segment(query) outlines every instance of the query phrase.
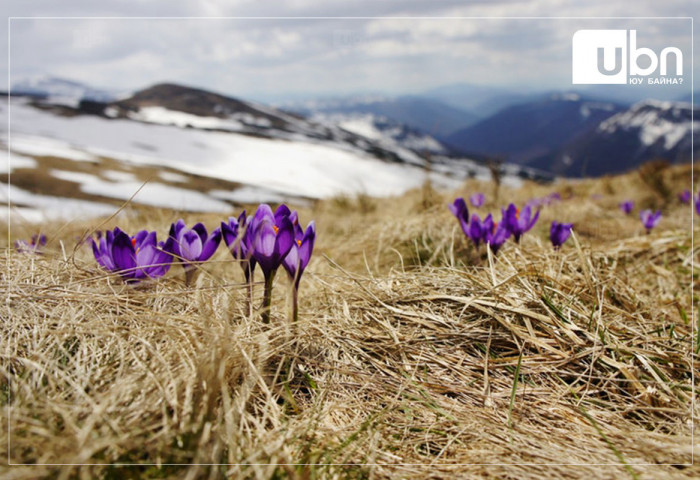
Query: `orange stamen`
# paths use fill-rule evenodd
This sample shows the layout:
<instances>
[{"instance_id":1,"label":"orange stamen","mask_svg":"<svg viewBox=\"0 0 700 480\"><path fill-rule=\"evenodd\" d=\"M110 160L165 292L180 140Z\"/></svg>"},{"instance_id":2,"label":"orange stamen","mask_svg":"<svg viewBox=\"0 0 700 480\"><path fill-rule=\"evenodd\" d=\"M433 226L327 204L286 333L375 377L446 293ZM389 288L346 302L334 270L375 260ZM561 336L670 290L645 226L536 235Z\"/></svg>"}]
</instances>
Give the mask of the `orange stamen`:
<instances>
[{"instance_id":1,"label":"orange stamen","mask_svg":"<svg viewBox=\"0 0 700 480\"><path fill-rule=\"evenodd\" d=\"M301 240L296 240L297 245L300 247L301 245Z\"/></svg>"},{"instance_id":2,"label":"orange stamen","mask_svg":"<svg viewBox=\"0 0 700 480\"><path fill-rule=\"evenodd\" d=\"M279 228L275 225L273 225L273 227L275 234L278 234L279 230Z\"/></svg>"},{"instance_id":3,"label":"orange stamen","mask_svg":"<svg viewBox=\"0 0 700 480\"><path fill-rule=\"evenodd\" d=\"M133 246L135 247L136 243L136 239L134 238L131 239L132 245Z\"/></svg>"},{"instance_id":4,"label":"orange stamen","mask_svg":"<svg viewBox=\"0 0 700 480\"><path fill-rule=\"evenodd\" d=\"M518 208L516 208L516 219L519 219L520 209Z\"/></svg>"}]
</instances>

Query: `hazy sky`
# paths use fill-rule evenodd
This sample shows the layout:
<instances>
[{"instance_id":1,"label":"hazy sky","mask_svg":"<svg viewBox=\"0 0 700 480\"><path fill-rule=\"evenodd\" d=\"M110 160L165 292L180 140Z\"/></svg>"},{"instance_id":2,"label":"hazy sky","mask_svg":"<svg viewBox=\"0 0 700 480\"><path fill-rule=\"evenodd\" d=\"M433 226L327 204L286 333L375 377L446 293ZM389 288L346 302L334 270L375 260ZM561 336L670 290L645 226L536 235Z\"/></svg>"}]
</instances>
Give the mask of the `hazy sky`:
<instances>
[{"instance_id":1,"label":"hazy sky","mask_svg":"<svg viewBox=\"0 0 700 480\"><path fill-rule=\"evenodd\" d=\"M328 18L210 19L11 19L0 42L4 68L0 88L26 76L46 73L85 82L98 87L133 89L164 81L184 83L252 99L277 100L292 95L331 95L363 92L408 93L454 83L504 86L520 90L571 89L571 37L579 29L637 29L639 45L659 50L669 45L681 48L685 59L684 90L690 92L691 68L691 21L676 19L624 20L580 18L617 16L686 17L700 12L697 0L659 1L594 0L585 2L542 0L527 2L504 0L467 2L447 0L438 1L386 0L361 1L297 0L283 2L200 0L81 1L4 0L0 5L3 16L162 17L166 16L223 17L372 17L349 19ZM569 17L574 19L528 19L482 17ZM11 77L8 81L7 42L11 42ZM482 18L458 19L465 16Z\"/></svg>"}]
</instances>

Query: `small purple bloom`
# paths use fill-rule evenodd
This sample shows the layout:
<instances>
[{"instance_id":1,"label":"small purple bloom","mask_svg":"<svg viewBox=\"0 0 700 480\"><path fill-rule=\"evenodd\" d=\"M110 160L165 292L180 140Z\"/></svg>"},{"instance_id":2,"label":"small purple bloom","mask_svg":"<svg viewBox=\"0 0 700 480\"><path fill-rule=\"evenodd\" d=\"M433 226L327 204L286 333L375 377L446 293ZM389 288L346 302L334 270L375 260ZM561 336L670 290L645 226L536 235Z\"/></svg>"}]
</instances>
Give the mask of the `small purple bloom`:
<instances>
[{"instance_id":1,"label":"small purple bloom","mask_svg":"<svg viewBox=\"0 0 700 480\"><path fill-rule=\"evenodd\" d=\"M17 251L21 253L29 253L42 254L42 247L46 245L46 236L43 234L34 234L31 238L29 242L23 240L19 240L15 241L14 245Z\"/></svg>"},{"instance_id":2,"label":"small purple bloom","mask_svg":"<svg viewBox=\"0 0 700 480\"><path fill-rule=\"evenodd\" d=\"M559 249L566 241L570 236L573 225L572 223L560 223L553 220L550 230L550 239L555 249Z\"/></svg>"},{"instance_id":3,"label":"small purple bloom","mask_svg":"<svg viewBox=\"0 0 700 480\"><path fill-rule=\"evenodd\" d=\"M314 246L316 233L315 228L315 222L311 221L308 226L305 233L302 230L298 223L295 224L295 240L288 254L283 261L283 265L290 277L294 282L295 288L298 289L300 279L304 271L310 260Z\"/></svg>"},{"instance_id":4,"label":"small purple bloom","mask_svg":"<svg viewBox=\"0 0 700 480\"><path fill-rule=\"evenodd\" d=\"M256 261L253 256L252 231L248 228L249 224L249 220L244 209L237 219L233 217L229 217L228 222L221 222L221 228L222 236L234 259L239 260L246 276L246 280L250 280L256 265Z\"/></svg>"},{"instance_id":5,"label":"small purple bloom","mask_svg":"<svg viewBox=\"0 0 700 480\"><path fill-rule=\"evenodd\" d=\"M277 209L278 215L274 214L268 204L260 204L249 226L252 235L253 255L255 259L260 266L266 278L275 272L289 252L295 240L293 223L288 215L284 215L284 211L289 209L285 206L281 206Z\"/></svg>"},{"instance_id":6,"label":"small purple bloom","mask_svg":"<svg viewBox=\"0 0 700 480\"><path fill-rule=\"evenodd\" d=\"M685 204L689 204L691 199L691 192L687 189L682 192L678 194L678 198L681 203Z\"/></svg>"},{"instance_id":7,"label":"small purple bloom","mask_svg":"<svg viewBox=\"0 0 700 480\"><path fill-rule=\"evenodd\" d=\"M127 283L135 283L148 278L157 278L163 276L170 267L172 257L169 252L172 247L170 238L165 244L157 241L156 232L140 231L132 238L117 227L113 231L109 231L103 236L98 236L99 244L92 239L93 253L98 263L107 270L118 273Z\"/></svg>"},{"instance_id":8,"label":"small purple bloom","mask_svg":"<svg viewBox=\"0 0 700 480\"><path fill-rule=\"evenodd\" d=\"M696 213L699 215L700 215L700 191L697 196L694 197L694 201Z\"/></svg>"},{"instance_id":9,"label":"small purple bloom","mask_svg":"<svg viewBox=\"0 0 700 480\"><path fill-rule=\"evenodd\" d=\"M521 236L532 228L538 220L539 214L539 209L533 217L530 205L524 207L522 213L512 202L503 213L503 222L505 226L514 236L516 243L519 243Z\"/></svg>"},{"instance_id":10,"label":"small purple bloom","mask_svg":"<svg viewBox=\"0 0 700 480\"><path fill-rule=\"evenodd\" d=\"M469 237L470 236L469 229L469 212L465 202L463 198L460 197L454 200L453 204L448 205L450 212L458 219L461 228L465 235Z\"/></svg>"},{"instance_id":11,"label":"small purple bloom","mask_svg":"<svg viewBox=\"0 0 700 480\"><path fill-rule=\"evenodd\" d=\"M625 201L619 204L619 208L626 214L629 215L632 211L634 208L634 202L630 200Z\"/></svg>"},{"instance_id":12,"label":"small purple bloom","mask_svg":"<svg viewBox=\"0 0 700 480\"><path fill-rule=\"evenodd\" d=\"M171 225L169 235L172 240L170 243L171 251L174 257L182 262L185 270L189 270L193 268L193 263L206 261L214 254L221 240L221 228L214 229L211 234L208 234L206 228L202 223L198 223L191 229L187 228L184 220L180 219L175 223Z\"/></svg>"},{"instance_id":13,"label":"small purple bloom","mask_svg":"<svg viewBox=\"0 0 700 480\"><path fill-rule=\"evenodd\" d=\"M648 233L657 225L661 217L661 211L657 211L653 214L651 210L645 210L640 212L640 218L644 226Z\"/></svg>"},{"instance_id":14,"label":"small purple bloom","mask_svg":"<svg viewBox=\"0 0 700 480\"><path fill-rule=\"evenodd\" d=\"M485 197L483 193L474 193L476 194L472 194L469 198L471 204L475 207L480 207L484 204L485 200Z\"/></svg>"},{"instance_id":15,"label":"small purple bloom","mask_svg":"<svg viewBox=\"0 0 700 480\"><path fill-rule=\"evenodd\" d=\"M495 256L502 245L503 245L510 236L511 232L502 218L502 222L494 222L490 213L484 220L482 227L482 239L490 248Z\"/></svg>"},{"instance_id":16,"label":"small purple bloom","mask_svg":"<svg viewBox=\"0 0 700 480\"><path fill-rule=\"evenodd\" d=\"M473 214L470 222L468 230L466 233L467 237L471 239L474 243L477 248L478 248L484 236L484 228L488 228L485 224L485 220L483 223L480 218L477 214ZM490 215L485 218L490 220Z\"/></svg>"}]
</instances>

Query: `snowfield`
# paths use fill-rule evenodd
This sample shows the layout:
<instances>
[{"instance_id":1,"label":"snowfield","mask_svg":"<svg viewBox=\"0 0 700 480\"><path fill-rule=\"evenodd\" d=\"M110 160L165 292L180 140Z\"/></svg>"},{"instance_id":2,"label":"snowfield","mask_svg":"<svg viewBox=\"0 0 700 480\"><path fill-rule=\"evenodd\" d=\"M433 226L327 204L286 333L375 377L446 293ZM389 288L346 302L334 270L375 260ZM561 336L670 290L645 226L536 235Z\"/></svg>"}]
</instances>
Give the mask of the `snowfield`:
<instances>
[{"instance_id":1,"label":"snowfield","mask_svg":"<svg viewBox=\"0 0 700 480\"><path fill-rule=\"evenodd\" d=\"M53 155L74 160L93 161L100 155L135 164L165 166L193 174L223 179L272 192L279 197L285 195L320 198L343 194L363 193L378 197L395 195L419 186L426 180L424 169L403 164L382 162L360 151L307 141L294 141L260 138L233 133L204 131L188 128L137 122L125 119L108 119L92 116L63 117L33 108L21 100L13 100L11 107L11 134L9 138L11 151L27 155ZM9 125L6 118L1 118L0 125L3 132L0 138L7 145Z\"/></svg>"}]
</instances>

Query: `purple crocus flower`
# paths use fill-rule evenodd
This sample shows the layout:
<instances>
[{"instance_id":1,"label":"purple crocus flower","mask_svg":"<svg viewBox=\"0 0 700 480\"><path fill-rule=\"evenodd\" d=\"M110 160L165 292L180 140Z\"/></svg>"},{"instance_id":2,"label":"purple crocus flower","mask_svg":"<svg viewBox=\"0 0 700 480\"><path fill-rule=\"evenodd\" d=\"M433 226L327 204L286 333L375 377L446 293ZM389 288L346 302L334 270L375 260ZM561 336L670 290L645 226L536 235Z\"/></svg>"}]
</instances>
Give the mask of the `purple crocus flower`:
<instances>
[{"instance_id":1,"label":"purple crocus flower","mask_svg":"<svg viewBox=\"0 0 700 480\"><path fill-rule=\"evenodd\" d=\"M471 204L475 207L480 207L484 204L485 200L485 197L483 193L474 193L476 194L472 194L469 198Z\"/></svg>"},{"instance_id":2,"label":"purple crocus flower","mask_svg":"<svg viewBox=\"0 0 700 480\"><path fill-rule=\"evenodd\" d=\"M559 249L566 241L570 236L573 223L560 223L553 220L550 230L550 239L555 249Z\"/></svg>"},{"instance_id":3,"label":"purple crocus flower","mask_svg":"<svg viewBox=\"0 0 700 480\"><path fill-rule=\"evenodd\" d=\"M661 217L661 211L657 211L653 213L651 210L645 210L640 212L640 218L644 226L647 231L647 234L657 225Z\"/></svg>"},{"instance_id":4,"label":"purple crocus flower","mask_svg":"<svg viewBox=\"0 0 700 480\"><path fill-rule=\"evenodd\" d=\"M484 236L484 228L486 227L477 214L473 214L470 222L469 227L466 233L467 237L471 239L477 248L478 248ZM490 215L485 218L490 220Z\"/></svg>"},{"instance_id":5,"label":"purple crocus flower","mask_svg":"<svg viewBox=\"0 0 700 480\"><path fill-rule=\"evenodd\" d=\"M253 255L263 272L266 278L280 266L284 258L289 252L294 242L294 227L288 215L275 216L268 204L260 204L250 224L252 237ZM278 211L283 210L281 206Z\"/></svg>"},{"instance_id":6,"label":"purple crocus flower","mask_svg":"<svg viewBox=\"0 0 700 480\"><path fill-rule=\"evenodd\" d=\"M469 212L466 204L464 198L460 197L454 200L453 204L448 205L450 212L458 219L461 228L464 233L468 237L470 237L469 228Z\"/></svg>"},{"instance_id":7,"label":"purple crocus flower","mask_svg":"<svg viewBox=\"0 0 700 480\"><path fill-rule=\"evenodd\" d=\"M700 191L694 198L695 209L697 214L700 215Z\"/></svg>"},{"instance_id":8,"label":"purple crocus flower","mask_svg":"<svg viewBox=\"0 0 700 480\"><path fill-rule=\"evenodd\" d=\"M245 209L237 219L233 217L229 217L228 222L221 222L221 227L222 236L234 259L238 260L243 270L247 287L247 306L248 314L252 317L252 311L254 287L254 272L256 264L256 260L253 256L252 233L252 229L248 228L250 219L246 215Z\"/></svg>"},{"instance_id":9,"label":"purple crocus flower","mask_svg":"<svg viewBox=\"0 0 700 480\"><path fill-rule=\"evenodd\" d=\"M503 218L501 222L494 222L491 213L484 220L482 227L482 239L490 248L494 255L498 253L498 251L510 236L511 232Z\"/></svg>"},{"instance_id":10,"label":"purple crocus flower","mask_svg":"<svg viewBox=\"0 0 700 480\"><path fill-rule=\"evenodd\" d=\"M539 209L533 217L530 205L523 207L522 213L512 202L503 213L503 222L505 226L514 236L516 243L519 243L521 236L532 228L538 220L539 214Z\"/></svg>"},{"instance_id":11,"label":"purple crocus flower","mask_svg":"<svg viewBox=\"0 0 700 480\"><path fill-rule=\"evenodd\" d=\"M678 198L681 203L685 204L689 204L691 199L691 192L687 189L682 192L678 194Z\"/></svg>"},{"instance_id":12,"label":"purple crocus flower","mask_svg":"<svg viewBox=\"0 0 700 480\"><path fill-rule=\"evenodd\" d=\"M17 251L21 253L27 253L42 254L42 247L46 245L46 236L43 234L33 234L29 242L23 240L19 240L15 241L14 245Z\"/></svg>"},{"instance_id":13,"label":"purple crocus flower","mask_svg":"<svg viewBox=\"0 0 700 480\"><path fill-rule=\"evenodd\" d=\"M252 240L253 256L263 272L265 279L265 289L264 293L262 319L264 323L269 323L270 308L273 282L277 270L295 242L294 225L290 219L291 213L285 205L281 205L274 214L268 204L260 204L249 225L250 233Z\"/></svg>"},{"instance_id":14,"label":"purple crocus flower","mask_svg":"<svg viewBox=\"0 0 700 480\"><path fill-rule=\"evenodd\" d=\"M316 236L315 227L315 222L311 221L308 226L305 233L299 228L295 228L295 240L288 254L284 259L282 264L292 280L294 281L295 288L298 288L300 279L312 255Z\"/></svg>"},{"instance_id":15,"label":"purple crocus flower","mask_svg":"<svg viewBox=\"0 0 700 480\"><path fill-rule=\"evenodd\" d=\"M215 252L221 240L221 228L214 229L209 235L205 226L201 223L194 225L192 229L188 229L183 219L179 219L176 223L171 224L169 236L172 240L169 245L171 249L170 252L176 260L181 260L185 273L185 281L188 286L195 271L194 264L208 260Z\"/></svg>"},{"instance_id":16,"label":"purple crocus flower","mask_svg":"<svg viewBox=\"0 0 700 480\"><path fill-rule=\"evenodd\" d=\"M300 280L303 273L310 260L314 248L316 233L314 220L310 222L304 233L295 216L289 216L295 220L294 226L295 240L288 254L283 261L283 265L289 276L292 282L292 298L293 302L292 309L292 320L297 322L298 316L298 292Z\"/></svg>"},{"instance_id":17,"label":"purple crocus flower","mask_svg":"<svg viewBox=\"0 0 700 480\"><path fill-rule=\"evenodd\" d=\"M246 276L247 281L252 275L256 265L256 261L253 255L252 235L248 227L248 219L245 209L237 219L233 217L229 217L228 222L222 222L220 227L224 241L231 252L233 258L239 260Z\"/></svg>"},{"instance_id":18,"label":"purple crocus flower","mask_svg":"<svg viewBox=\"0 0 700 480\"><path fill-rule=\"evenodd\" d=\"M632 211L634 207L634 202L630 200L626 200L628 201L624 201L619 204L619 208L626 214L629 215Z\"/></svg>"},{"instance_id":19,"label":"purple crocus flower","mask_svg":"<svg viewBox=\"0 0 700 480\"><path fill-rule=\"evenodd\" d=\"M98 263L107 270L118 273L127 283L135 283L148 278L157 278L163 276L169 269L173 257L168 252L172 249L170 237L166 243L158 242L156 232L139 231L133 238L117 227L112 231L108 231L103 237L99 237L99 244L92 240L93 253Z\"/></svg>"}]
</instances>

